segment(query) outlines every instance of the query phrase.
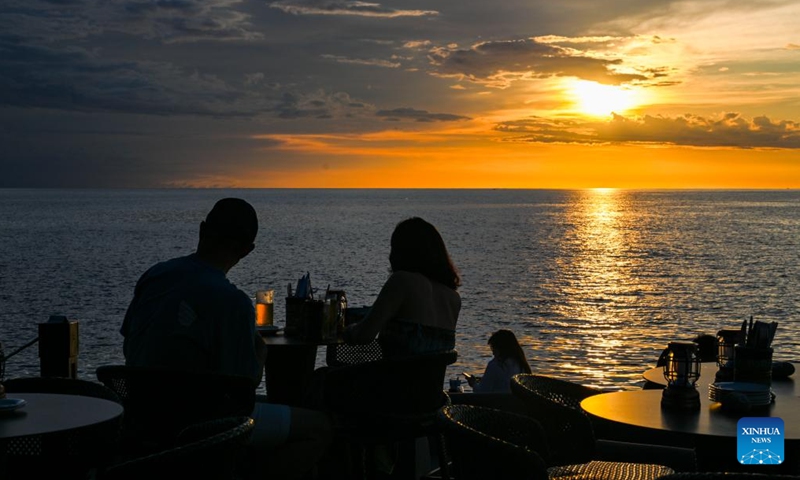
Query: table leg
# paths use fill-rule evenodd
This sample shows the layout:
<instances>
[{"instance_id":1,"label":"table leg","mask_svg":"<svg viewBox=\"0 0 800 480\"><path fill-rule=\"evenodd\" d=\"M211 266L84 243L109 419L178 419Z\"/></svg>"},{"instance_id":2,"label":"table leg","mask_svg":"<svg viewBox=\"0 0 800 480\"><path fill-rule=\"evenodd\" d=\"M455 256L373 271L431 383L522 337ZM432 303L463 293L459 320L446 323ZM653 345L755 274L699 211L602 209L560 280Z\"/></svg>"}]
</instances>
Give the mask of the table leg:
<instances>
[{"instance_id":1,"label":"table leg","mask_svg":"<svg viewBox=\"0 0 800 480\"><path fill-rule=\"evenodd\" d=\"M306 393L315 368L317 349L317 345L292 345L294 346L269 347L265 364L265 377L267 397L268 402L296 406L300 406Z\"/></svg>"}]
</instances>

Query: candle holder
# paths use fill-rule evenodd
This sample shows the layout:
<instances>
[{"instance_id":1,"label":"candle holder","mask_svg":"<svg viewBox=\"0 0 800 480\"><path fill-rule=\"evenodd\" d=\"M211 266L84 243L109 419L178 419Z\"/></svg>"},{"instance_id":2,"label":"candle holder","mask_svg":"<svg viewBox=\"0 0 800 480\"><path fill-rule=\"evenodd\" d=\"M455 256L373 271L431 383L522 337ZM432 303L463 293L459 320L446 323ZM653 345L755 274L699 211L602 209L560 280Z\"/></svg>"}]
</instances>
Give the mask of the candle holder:
<instances>
[{"instance_id":1,"label":"candle holder","mask_svg":"<svg viewBox=\"0 0 800 480\"><path fill-rule=\"evenodd\" d=\"M661 403L662 407L686 410L697 410L700 406L699 394L695 386L700 374L700 363L696 352L697 346L693 343L670 342L667 348L667 360L664 366L664 375L668 385L663 391Z\"/></svg>"},{"instance_id":2,"label":"candle holder","mask_svg":"<svg viewBox=\"0 0 800 480\"><path fill-rule=\"evenodd\" d=\"M721 382L726 381L732 381L734 378L735 352L735 347L740 340L741 330L719 330L717 333L718 348L717 355L717 360L718 370L715 375L715 381Z\"/></svg>"}]
</instances>

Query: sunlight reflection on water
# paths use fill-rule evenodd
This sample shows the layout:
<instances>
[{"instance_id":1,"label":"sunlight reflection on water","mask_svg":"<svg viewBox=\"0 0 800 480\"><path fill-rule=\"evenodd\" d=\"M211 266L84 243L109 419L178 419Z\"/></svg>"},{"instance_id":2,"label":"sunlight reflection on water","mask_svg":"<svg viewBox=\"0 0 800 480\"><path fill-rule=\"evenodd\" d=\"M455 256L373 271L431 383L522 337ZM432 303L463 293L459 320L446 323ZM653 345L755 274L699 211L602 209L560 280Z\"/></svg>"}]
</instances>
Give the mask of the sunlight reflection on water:
<instances>
[{"instance_id":1,"label":"sunlight reflection on water","mask_svg":"<svg viewBox=\"0 0 800 480\"><path fill-rule=\"evenodd\" d=\"M118 330L137 277L154 262L189 253L195 247L197 224L216 199L233 195L250 199L263 219L256 250L231 272L230 279L247 293L266 287L280 291L309 270L315 283L345 289L352 306L370 305L387 276L389 238L395 223L409 216L422 216L439 228L463 277L462 308L457 335L459 362L448 370L449 377L464 371L481 372L491 355L485 341L498 327L515 330L535 371L602 387L638 388L643 370L653 365L660 351L670 340L689 340L700 333L714 333L721 328L736 328L745 317L780 322L776 344L779 360L800 361L800 331L795 320L800 310L797 286L800 273L800 191L742 192L626 191L612 190L556 191L233 190L73 191L47 190L0 190L0 303L0 339L8 350L36 336L36 324L54 313L81 320L80 376L91 377L97 365L122 362ZM9 361L9 372L37 374L36 348ZM275 304L275 319L283 319L284 303Z\"/></svg>"}]
</instances>

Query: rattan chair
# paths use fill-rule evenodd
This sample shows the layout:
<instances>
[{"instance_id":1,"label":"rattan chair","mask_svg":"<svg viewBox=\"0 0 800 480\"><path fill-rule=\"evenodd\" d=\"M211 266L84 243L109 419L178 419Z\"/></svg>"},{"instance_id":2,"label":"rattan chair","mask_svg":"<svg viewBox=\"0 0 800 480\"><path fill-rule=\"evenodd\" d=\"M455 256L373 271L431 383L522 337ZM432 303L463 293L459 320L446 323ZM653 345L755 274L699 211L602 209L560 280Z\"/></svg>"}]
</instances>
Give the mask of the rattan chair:
<instances>
[{"instance_id":1,"label":"rattan chair","mask_svg":"<svg viewBox=\"0 0 800 480\"><path fill-rule=\"evenodd\" d=\"M490 408L470 405L453 405L442 408L437 417L437 423L444 434L453 463L453 476L459 480L486 480L511 478L530 480L591 478L596 480L611 479L634 479L638 480L655 479L675 472L669 468L657 465L593 461L584 464L549 466L552 457L548 444L545 430L538 421L528 417Z\"/></svg>"},{"instance_id":2,"label":"rattan chair","mask_svg":"<svg viewBox=\"0 0 800 480\"><path fill-rule=\"evenodd\" d=\"M547 432L550 445L553 451L554 461L561 464L570 464L583 463L591 460L595 452L595 443L594 430L590 420L580 411L580 403L583 399L603 392L596 389L542 375L520 374L513 378L511 384L512 393L526 403L532 416L540 422Z\"/></svg>"},{"instance_id":3,"label":"rattan chair","mask_svg":"<svg viewBox=\"0 0 800 480\"><path fill-rule=\"evenodd\" d=\"M98 480L171 480L178 478L213 480L225 480L234 479L238 459L254 428L254 421L246 416L213 420L188 427L178 435L178 444L172 448L109 467L98 476Z\"/></svg>"},{"instance_id":4,"label":"rattan chair","mask_svg":"<svg viewBox=\"0 0 800 480\"><path fill-rule=\"evenodd\" d=\"M161 450L173 445L178 433L186 427L199 422L227 417L251 415L255 401L255 389L253 380L249 377L197 371L190 371L153 367L134 367L115 365L99 367L96 371L97 378L120 397L125 410L122 434L122 452L128 456L137 456Z\"/></svg>"},{"instance_id":5,"label":"rattan chair","mask_svg":"<svg viewBox=\"0 0 800 480\"><path fill-rule=\"evenodd\" d=\"M401 477L413 478L416 468L415 439L426 436L436 448L442 445L433 425L437 412L448 401L443 389L446 367L457 360L457 351L451 350L442 352L379 360L340 368L331 368L326 374L324 380L324 402L327 410L334 414L337 436L362 454L363 468L358 468L362 477L370 478L376 476L375 445L400 444L399 460L395 463ZM438 458L445 457L442 451L437 449ZM446 468L442 476L448 478Z\"/></svg>"},{"instance_id":6,"label":"rattan chair","mask_svg":"<svg viewBox=\"0 0 800 480\"><path fill-rule=\"evenodd\" d=\"M6 467L9 478L45 478L50 477L84 479L94 468L100 468L112 462L120 436L122 418L113 421L62 432L28 436L10 439L5 442ZM49 393L86 396L121 403L119 397L112 391L99 383L85 380L55 377L24 377L5 380L6 393Z\"/></svg>"},{"instance_id":7,"label":"rattan chair","mask_svg":"<svg viewBox=\"0 0 800 480\"><path fill-rule=\"evenodd\" d=\"M382 348L376 339L366 344L334 344L326 346L326 365L330 367L337 367L354 365L383 359Z\"/></svg>"},{"instance_id":8,"label":"rattan chair","mask_svg":"<svg viewBox=\"0 0 800 480\"><path fill-rule=\"evenodd\" d=\"M636 461L640 458L657 459L658 463L667 465L678 471L696 471L696 456L693 449L628 442L622 442L597 438L595 426L581 408L580 403L583 399L602 393L602 391L556 378L532 374L520 374L513 377L511 385L512 393L522 399L528 406L529 415L541 422L547 434L554 463L558 465L585 463L595 459L614 460L629 462Z\"/></svg>"}]
</instances>

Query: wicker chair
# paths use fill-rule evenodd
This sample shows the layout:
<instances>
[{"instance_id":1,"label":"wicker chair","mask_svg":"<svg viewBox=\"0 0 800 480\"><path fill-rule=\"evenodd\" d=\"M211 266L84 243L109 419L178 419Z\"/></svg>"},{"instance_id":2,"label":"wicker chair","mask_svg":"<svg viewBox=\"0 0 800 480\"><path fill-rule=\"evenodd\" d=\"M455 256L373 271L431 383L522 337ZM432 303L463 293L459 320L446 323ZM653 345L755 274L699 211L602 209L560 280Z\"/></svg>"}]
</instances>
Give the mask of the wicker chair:
<instances>
[{"instance_id":1,"label":"wicker chair","mask_svg":"<svg viewBox=\"0 0 800 480\"><path fill-rule=\"evenodd\" d=\"M603 392L599 390L546 376L527 374L522 374L514 377L511 384L512 393L523 400L528 406L532 416L541 422L548 434L548 440L553 451L554 461L561 464L570 464L583 463L591 460L595 452L595 440L593 427L589 419L580 409L580 403L583 399Z\"/></svg>"},{"instance_id":2,"label":"wicker chair","mask_svg":"<svg viewBox=\"0 0 800 480\"><path fill-rule=\"evenodd\" d=\"M376 338L372 342L365 344L335 344L326 346L326 365L330 367L337 367L353 365L380 360L384 357L383 356L381 347Z\"/></svg>"},{"instance_id":3,"label":"wicker chair","mask_svg":"<svg viewBox=\"0 0 800 480\"><path fill-rule=\"evenodd\" d=\"M437 417L437 424L443 432L453 461L454 476L459 480L484 480L512 478L529 480L590 478L599 480L604 479L655 479L675 472L669 468L656 465L592 461L584 464L555 466L549 466L551 456L545 431L539 422L529 417L489 408L469 405L453 405L442 408Z\"/></svg>"},{"instance_id":4,"label":"wicker chair","mask_svg":"<svg viewBox=\"0 0 800 480\"><path fill-rule=\"evenodd\" d=\"M189 425L209 420L235 416L250 416L255 402L255 390L253 380L248 377L205 372L180 370L154 367L133 367L114 365L99 367L96 371L97 378L120 397L125 410L122 434L122 451L127 456L139 456L161 450L173 445L179 432Z\"/></svg>"},{"instance_id":5,"label":"wicker chair","mask_svg":"<svg viewBox=\"0 0 800 480\"><path fill-rule=\"evenodd\" d=\"M112 461L120 436L122 417L116 421L103 423L65 432L26 436L7 440L5 447L8 474L9 478L43 478L50 477L84 479L93 468L103 467ZM5 380L6 393L53 393L67 395L81 395L121 403L119 397L112 391L98 383L85 380L54 377L24 377Z\"/></svg>"},{"instance_id":6,"label":"wicker chair","mask_svg":"<svg viewBox=\"0 0 800 480\"><path fill-rule=\"evenodd\" d=\"M553 457L553 462L557 465L586 463L593 459L616 460L628 462L636 461L640 458L658 459L659 463L669 466L678 471L696 471L696 457L694 449L597 439L595 432L595 426L581 408L580 403L583 399L602 393L602 391L551 377L529 374L519 374L514 377L511 384L513 394L519 397L528 405L529 415L541 422L547 434Z\"/></svg>"},{"instance_id":7,"label":"wicker chair","mask_svg":"<svg viewBox=\"0 0 800 480\"><path fill-rule=\"evenodd\" d=\"M335 415L337 435L350 445L357 447L365 464L360 475L369 478L377 474L374 461L375 445L400 443L400 457L397 463L401 476L412 477L416 469L415 438L428 437L434 445L440 447L441 443L434 429L434 423L437 412L448 400L443 390L446 367L456 361L458 352L451 350L441 352L389 359L383 359L340 368L332 368L326 373L324 381L324 401L327 409ZM444 456L440 449L438 453L440 458ZM448 477L445 470L443 477Z\"/></svg>"},{"instance_id":8,"label":"wicker chair","mask_svg":"<svg viewBox=\"0 0 800 480\"><path fill-rule=\"evenodd\" d=\"M143 457L133 459L110 467L99 475L97 480L171 480L179 476L184 478L216 480L225 480L234 479L238 456L247 442L254 427L254 421L247 417L234 417L213 420L188 427L178 435L178 446Z\"/></svg>"}]
</instances>

